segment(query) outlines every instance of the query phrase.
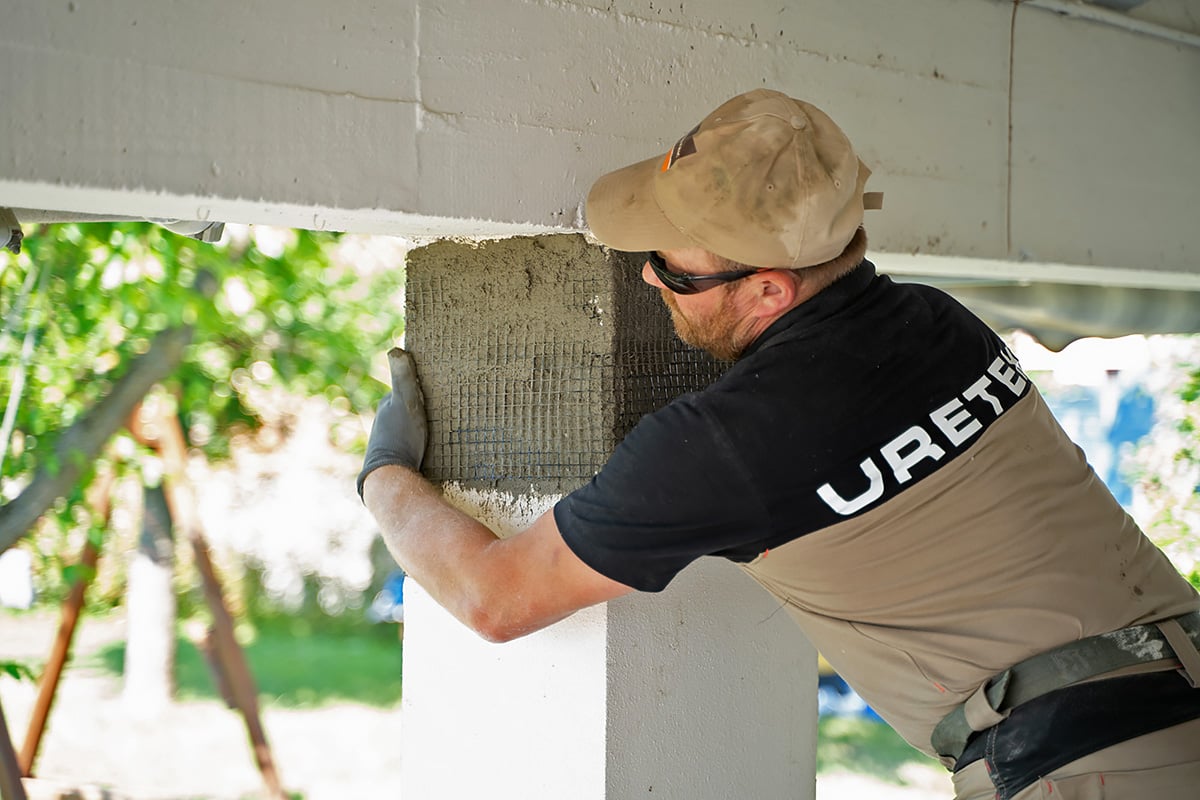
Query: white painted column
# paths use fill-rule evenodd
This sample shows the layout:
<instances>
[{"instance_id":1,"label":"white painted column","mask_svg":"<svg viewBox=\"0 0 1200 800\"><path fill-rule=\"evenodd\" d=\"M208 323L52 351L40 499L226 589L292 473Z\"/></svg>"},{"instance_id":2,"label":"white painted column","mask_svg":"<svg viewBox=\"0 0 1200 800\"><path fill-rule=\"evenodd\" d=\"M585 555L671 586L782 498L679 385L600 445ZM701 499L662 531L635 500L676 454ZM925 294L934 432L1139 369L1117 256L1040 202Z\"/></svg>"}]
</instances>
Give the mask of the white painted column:
<instances>
[{"instance_id":1,"label":"white painted column","mask_svg":"<svg viewBox=\"0 0 1200 800\"><path fill-rule=\"evenodd\" d=\"M634 596L610 603L607 612L607 798L790 798L808 800L814 797L817 706L816 651L777 602L736 567L724 560L705 558L688 568L661 594Z\"/></svg>"},{"instance_id":2,"label":"white painted column","mask_svg":"<svg viewBox=\"0 0 1200 800\"><path fill-rule=\"evenodd\" d=\"M606 684L607 610L603 607L590 608L546 630L506 644L487 643L451 616L410 579L405 590L404 682L402 708L402 798L487 798L491 800L549 798L605 798ZM454 497L459 506L507 534L551 504L548 498L524 498L524 512L512 496L473 493Z\"/></svg>"},{"instance_id":3,"label":"white painted column","mask_svg":"<svg viewBox=\"0 0 1200 800\"><path fill-rule=\"evenodd\" d=\"M486 798L500 800L632 798L813 798L816 731L816 654L786 613L734 566L706 558L685 571L661 594L634 595L583 611L548 629L502 646L485 642L448 614L411 580L406 588L401 798ZM488 493L464 493L451 489L455 503L506 532L525 526L531 510L551 507L554 498L520 498Z\"/></svg>"}]
</instances>

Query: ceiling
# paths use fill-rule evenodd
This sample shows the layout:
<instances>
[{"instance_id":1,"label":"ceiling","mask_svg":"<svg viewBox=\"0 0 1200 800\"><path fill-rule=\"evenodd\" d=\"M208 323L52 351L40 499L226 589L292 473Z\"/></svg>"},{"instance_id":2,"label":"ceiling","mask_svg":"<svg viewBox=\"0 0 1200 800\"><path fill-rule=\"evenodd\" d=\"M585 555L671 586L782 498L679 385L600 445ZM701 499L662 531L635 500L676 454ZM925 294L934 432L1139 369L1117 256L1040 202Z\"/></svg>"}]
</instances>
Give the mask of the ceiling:
<instances>
[{"instance_id":1,"label":"ceiling","mask_svg":"<svg viewBox=\"0 0 1200 800\"><path fill-rule=\"evenodd\" d=\"M1200 0L1085 0L1088 4L1121 12L1134 19L1179 31L1200 35Z\"/></svg>"}]
</instances>

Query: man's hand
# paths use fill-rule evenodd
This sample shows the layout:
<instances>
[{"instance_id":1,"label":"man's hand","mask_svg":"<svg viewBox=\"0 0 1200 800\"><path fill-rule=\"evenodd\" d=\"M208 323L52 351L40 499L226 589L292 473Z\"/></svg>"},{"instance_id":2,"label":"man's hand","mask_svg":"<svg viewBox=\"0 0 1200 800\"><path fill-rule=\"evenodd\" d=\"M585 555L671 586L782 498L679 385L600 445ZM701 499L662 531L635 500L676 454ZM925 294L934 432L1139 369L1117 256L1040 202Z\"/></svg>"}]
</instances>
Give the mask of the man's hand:
<instances>
[{"instance_id":1,"label":"man's hand","mask_svg":"<svg viewBox=\"0 0 1200 800\"><path fill-rule=\"evenodd\" d=\"M399 465L415 470L420 469L427 442L427 421L422 393L416 374L414 361L409 353L399 348L393 348L387 353L393 389L380 403L370 435L363 468L357 479L357 489L361 499L363 492L363 483L370 472L384 465Z\"/></svg>"},{"instance_id":2,"label":"man's hand","mask_svg":"<svg viewBox=\"0 0 1200 800\"><path fill-rule=\"evenodd\" d=\"M356 484L362 498L365 478L374 470L379 472L365 487L364 503L375 518L388 549L405 571L451 614L489 641L505 641L541 629L584 607L626 594L634 590L598 573L578 558L561 537L552 510L545 512L529 529L500 540L491 529L446 502L439 490L417 473L426 446L427 428L424 404L411 355L395 348L388 353L393 391L381 401L369 440L365 462Z\"/></svg>"}]
</instances>

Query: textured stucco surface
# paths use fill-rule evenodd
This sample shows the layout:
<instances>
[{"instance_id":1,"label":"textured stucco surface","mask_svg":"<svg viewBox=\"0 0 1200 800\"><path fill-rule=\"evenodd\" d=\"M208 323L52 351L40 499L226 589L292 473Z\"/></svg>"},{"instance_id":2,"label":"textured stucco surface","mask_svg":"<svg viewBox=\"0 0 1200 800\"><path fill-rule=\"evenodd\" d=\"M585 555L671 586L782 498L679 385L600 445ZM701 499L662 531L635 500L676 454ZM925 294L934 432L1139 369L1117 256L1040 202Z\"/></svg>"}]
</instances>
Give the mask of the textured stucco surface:
<instances>
[{"instance_id":1,"label":"textured stucco surface","mask_svg":"<svg viewBox=\"0 0 1200 800\"><path fill-rule=\"evenodd\" d=\"M674 339L658 291L641 282L639 259L588 244L581 235L564 235L491 241L474 244L444 241L411 251L408 260L406 348L413 352L427 397L431 442L423 472L435 481L456 481L469 488L491 488L517 492L564 493L585 482L603 465L614 446L642 416L686 391L703 387L719 374L719 364Z\"/></svg>"}]
</instances>

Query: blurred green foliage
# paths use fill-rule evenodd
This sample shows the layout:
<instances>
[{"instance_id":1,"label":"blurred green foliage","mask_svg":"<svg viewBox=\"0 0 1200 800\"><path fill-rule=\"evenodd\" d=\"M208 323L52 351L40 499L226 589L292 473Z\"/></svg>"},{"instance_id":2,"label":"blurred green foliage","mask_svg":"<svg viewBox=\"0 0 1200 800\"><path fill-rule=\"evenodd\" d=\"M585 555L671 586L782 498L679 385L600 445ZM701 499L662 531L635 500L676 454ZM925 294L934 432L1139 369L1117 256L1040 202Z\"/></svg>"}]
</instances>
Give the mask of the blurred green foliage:
<instances>
[{"instance_id":1,"label":"blurred green foliage","mask_svg":"<svg viewBox=\"0 0 1200 800\"><path fill-rule=\"evenodd\" d=\"M1193 442L1192 446L1183 448L1177 455L1178 460L1190 462L1194 467L1200 464L1200 368L1192 372L1186 385L1181 393L1181 397L1187 405L1188 413L1179 423L1179 431ZM1192 519L1195 519L1195 510L1200 504L1200 482L1194 488L1189 505L1193 511ZM1186 528L1186 534L1195 544L1192 551L1200 550L1200 531L1194 530L1189 524ZM1200 566L1187 575L1189 582L1200 591Z\"/></svg>"},{"instance_id":2,"label":"blurred green foliage","mask_svg":"<svg viewBox=\"0 0 1200 800\"><path fill-rule=\"evenodd\" d=\"M1146 469L1145 464L1137 475L1140 486L1155 510L1146 531L1156 543L1174 557L1191 584L1200 591L1200 370L1193 362L1187 366L1186 376L1176 390L1180 402L1172 405L1172 411L1166 418L1175 429L1160 436L1169 443L1167 457L1151 463L1158 469ZM1148 454L1164 447L1151 435L1140 445Z\"/></svg>"},{"instance_id":3,"label":"blurred green foliage","mask_svg":"<svg viewBox=\"0 0 1200 800\"><path fill-rule=\"evenodd\" d=\"M378 707L392 707L400 700L402 684L401 675L402 647L394 624L369 625L359 620L356 625L325 626L304 620L276 617L265 621L257 621L244 643L244 651L263 703L273 707L312 708L339 702L353 702ZM178 699L220 699L205 657L189 640L179 637L174 672ZM118 642L107 647L98 654L99 666L115 675L121 675L124 666L125 642Z\"/></svg>"},{"instance_id":4,"label":"blurred green foliage","mask_svg":"<svg viewBox=\"0 0 1200 800\"><path fill-rule=\"evenodd\" d=\"M22 681L36 682L37 678L33 667L26 663L10 660L0 660L0 675L7 675L15 680Z\"/></svg>"},{"instance_id":5,"label":"blurred green foliage","mask_svg":"<svg viewBox=\"0 0 1200 800\"><path fill-rule=\"evenodd\" d=\"M367 375L372 356L388 349L403 329L403 265L367 276L337 257L340 234L303 231L276 231L269 248L260 247L253 228L215 244L200 243L149 223L90 223L40 226L26 232L21 255L0 254L0 400L10 421L0 432L1 477L12 486L21 485L41 464L53 469L55 441L61 432L88 413L135 356L146 351L152 336L162 329L190 323L196 331L181 366L166 384L192 448L215 460L227 457L236 436L262 425L262 410L255 402L275 390L322 398L340 413L373 407L387 388ZM64 594L71 576L63 574L64 565L77 559L82 534L98 539L104 532L83 499L92 472L43 519L34 549L41 596L51 600ZM152 484L158 478L142 453L127 435L118 470L142 470Z\"/></svg>"},{"instance_id":6,"label":"blurred green foliage","mask_svg":"<svg viewBox=\"0 0 1200 800\"><path fill-rule=\"evenodd\" d=\"M857 717L834 716L820 718L818 726L817 773L846 772L868 775L893 784L902 785L906 783L904 774L913 769L929 771L940 776L945 775L945 770L938 761L916 750L889 726L877 721Z\"/></svg>"}]
</instances>

